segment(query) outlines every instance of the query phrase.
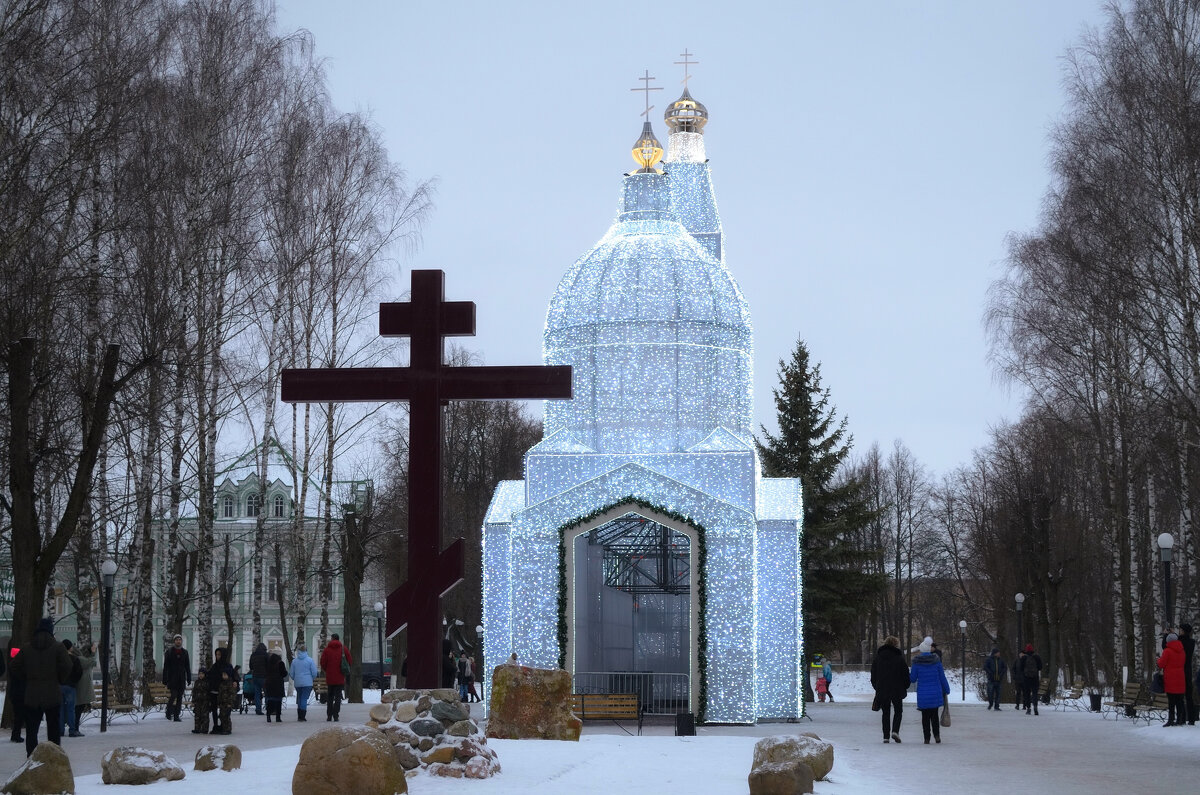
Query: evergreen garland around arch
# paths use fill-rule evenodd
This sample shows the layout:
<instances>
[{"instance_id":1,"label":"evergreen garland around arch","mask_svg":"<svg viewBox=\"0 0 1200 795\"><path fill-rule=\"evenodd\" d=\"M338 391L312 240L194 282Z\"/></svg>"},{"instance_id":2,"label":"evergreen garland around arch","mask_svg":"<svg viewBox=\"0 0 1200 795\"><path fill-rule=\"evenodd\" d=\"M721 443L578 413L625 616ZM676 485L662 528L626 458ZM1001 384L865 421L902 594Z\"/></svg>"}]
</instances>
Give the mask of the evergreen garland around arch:
<instances>
[{"instance_id":1,"label":"evergreen garland around arch","mask_svg":"<svg viewBox=\"0 0 1200 795\"><path fill-rule=\"evenodd\" d=\"M567 598L566 593L567 583L566 568L567 552L564 538L568 531L591 522L608 511L627 505L634 505L645 510L654 512L686 525L697 533L697 566L696 579L698 612L697 665L699 676L699 696L697 700L697 722L704 723L707 706L707 637L706 622L707 594L706 573L707 553L705 528L688 517L654 503L631 496L627 496L585 515L572 520L559 528L558 587L557 602L558 624L559 667L566 669L566 649L568 630L566 612Z\"/></svg>"}]
</instances>

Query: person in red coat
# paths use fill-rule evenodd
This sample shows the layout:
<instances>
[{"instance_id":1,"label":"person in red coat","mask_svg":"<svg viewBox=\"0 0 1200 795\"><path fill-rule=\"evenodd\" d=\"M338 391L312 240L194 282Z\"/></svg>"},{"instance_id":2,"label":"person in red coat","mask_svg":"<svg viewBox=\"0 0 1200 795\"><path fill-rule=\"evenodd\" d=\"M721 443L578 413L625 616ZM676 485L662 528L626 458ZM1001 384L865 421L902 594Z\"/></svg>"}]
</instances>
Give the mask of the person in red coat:
<instances>
[{"instance_id":1,"label":"person in red coat","mask_svg":"<svg viewBox=\"0 0 1200 795\"><path fill-rule=\"evenodd\" d=\"M327 685L326 707L327 711L327 721L339 721L340 705L344 691L345 679L341 665L344 658L348 664L352 664L352 659L347 649L341 644L339 634L333 633L330 640L320 655L320 666L324 673Z\"/></svg>"},{"instance_id":2,"label":"person in red coat","mask_svg":"<svg viewBox=\"0 0 1200 795\"><path fill-rule=\"evenodd\" d=\"M1184 672L1186 656L1183 646L1176 634L1172 632L1167 635L1163 652L1157 661L1157 666L1163 670L1164 689L1168 698L1168 719L1164 726L1172 726L1185 725L1187 720L1186 709L1186 677Z\"/></svg>"}]
</instances>

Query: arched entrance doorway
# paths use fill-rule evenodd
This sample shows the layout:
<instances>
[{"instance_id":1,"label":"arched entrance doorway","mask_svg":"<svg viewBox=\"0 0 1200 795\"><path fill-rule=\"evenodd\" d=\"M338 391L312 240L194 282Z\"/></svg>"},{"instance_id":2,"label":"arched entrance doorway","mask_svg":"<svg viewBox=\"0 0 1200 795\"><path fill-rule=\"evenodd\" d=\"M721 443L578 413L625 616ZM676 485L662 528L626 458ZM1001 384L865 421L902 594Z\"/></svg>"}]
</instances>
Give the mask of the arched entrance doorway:
<instances>
[{"instance_id":1,"label":"arched entrance doorway","mask_svg":"<svg viewBox=\"0 0 1200 795\"><path fill-rule=\"evenodd\" d=\"M621 505L564 534L566 582L567 666L573 675L575 692L637 692L643 712L665 714L696 711L696 688L699 603L697 594L698 540L696 529L657 512L635 505Z\"/></svg>"}]
</instances>

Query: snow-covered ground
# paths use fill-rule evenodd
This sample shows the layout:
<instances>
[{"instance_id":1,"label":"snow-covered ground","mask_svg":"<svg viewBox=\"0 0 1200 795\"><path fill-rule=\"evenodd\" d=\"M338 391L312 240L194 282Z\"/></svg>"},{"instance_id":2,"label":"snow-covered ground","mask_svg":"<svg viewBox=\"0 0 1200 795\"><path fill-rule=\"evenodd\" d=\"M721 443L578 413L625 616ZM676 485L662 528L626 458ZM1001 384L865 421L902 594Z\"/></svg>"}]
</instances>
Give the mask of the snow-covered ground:
<instances>
[{"instance_id":1,"label":"snow-covered ground","mask_svg":"<svg viewBox=\"0 0 1200 795\"><path fill-rule=\"evenodd\" d=\"M695 737L673 737L673 725L654 723L639 738L610 723L587 723L581 742L489 741L498 752L504 772L488 781L443 780L421 775L409 780L409 792L439 794L472 792L481 795L672 793L746 793L753 745L762 736L812 731L835 744L835 765L828 781L815 783L819 795L853 795L882 792L915 793L944 790L978 793L1175 793L1189 790L1200 773L1200 727L1166 729L1159 724L1108 719L1086 711L1043 709L1040 717L1026 716L1009 705L1001 712L987 711L969 685L965 704L957 677L952 679L952 726L942 730L943 744L926 746L921 743L920 722L911 693L906 704L901 745L883 744L879 715L868 710L871 694L866 674L850 673L834 677L835 702L809 705L811 719L795 724L699 727ZM263 795L284 795L291 792L291 777L304 735L326 725L319 709L308 713L319 721L297 725L285 709L285 724L266 724L252 716L236 716L231 741L243 749L243 768L232 773L191 771L194 751L208 741L156 716L137 724L115 723L107 735L98 735L94 722L83 727L87 738L63 741L77 772L76 791L82 795L114 795L129 788L101 784L98 756L116 745L136 745L165 751L187 770L186 780L136 788L136 793L183 795L233 790ZM23 748L5 742L0 749L0 772L13 771L24 758ZM349 705L343 708L343 722L361 723L369 705Z\"/></svg>"}]
</instances>

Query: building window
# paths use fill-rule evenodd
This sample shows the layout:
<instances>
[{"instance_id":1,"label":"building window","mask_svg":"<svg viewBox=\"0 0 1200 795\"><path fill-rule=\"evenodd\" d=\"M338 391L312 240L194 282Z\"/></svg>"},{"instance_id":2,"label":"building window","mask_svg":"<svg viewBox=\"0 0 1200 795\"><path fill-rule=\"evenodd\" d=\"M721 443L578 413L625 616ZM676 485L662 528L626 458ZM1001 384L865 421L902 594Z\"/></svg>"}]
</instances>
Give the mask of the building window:
<instances>
[{"instance_id":1,"label":"building window","mask_svg":"<svg viewBox=\"0 0 1200 795\"><path fill-rule=\"evenodd\" d=\"M227 495L223 497L222 504L222 514L223 518L234 518L234 500L232 496Z\"/></svg>"},{"instance_id":2,"label":"building window","mask_svg":"<svg viewBox=\"0 0 1200 795\"><path fill-rule=\"evenodd\" d=\"M246 515L249 517L256 517L259 515L261 507L260 502L260 498L258 494L252 494L247 496L246 507Z\"/></svg>"},{"instance_id":3,"label":"building window","mask_svg":"<svg viewBox=\"0 0 1200 795\"><path fill-rule=\"evenodd\" d=\"M284 511L285 509L285 498L281 495L274 496L272 516L276 518L283 518L285 515Z\"/></svg>"}]
</instances>

